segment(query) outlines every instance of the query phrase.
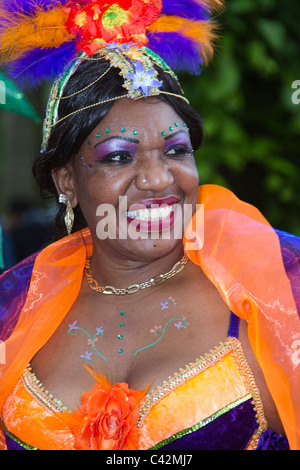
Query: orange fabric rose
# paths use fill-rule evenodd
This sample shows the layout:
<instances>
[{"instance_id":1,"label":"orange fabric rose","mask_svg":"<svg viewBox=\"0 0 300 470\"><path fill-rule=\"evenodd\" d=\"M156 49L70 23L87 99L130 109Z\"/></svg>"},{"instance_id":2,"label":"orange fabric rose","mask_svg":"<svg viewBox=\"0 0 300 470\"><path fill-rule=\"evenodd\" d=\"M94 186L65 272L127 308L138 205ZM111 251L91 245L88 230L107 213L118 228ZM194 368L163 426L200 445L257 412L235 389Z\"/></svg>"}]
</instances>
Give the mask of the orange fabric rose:
<instances>
[{"instance_id":1,"label":"orange fabric rose","mask_svg":"<svg viewBox=\"0 0 300 470\"><path fill-rule=\"evenodd\" d=\"M139 433L136 424L139 416L138 405L147 390L141 391L137 391L130 389L126 383L118 383L112 386L104 377L93 374L96 378L98 383L94 385L91 391L84 393L81 398L81 406L73 413L69 417L69 425L75 437L75 450L133 450L138 448Z\"/></svg>"}]
</instances>

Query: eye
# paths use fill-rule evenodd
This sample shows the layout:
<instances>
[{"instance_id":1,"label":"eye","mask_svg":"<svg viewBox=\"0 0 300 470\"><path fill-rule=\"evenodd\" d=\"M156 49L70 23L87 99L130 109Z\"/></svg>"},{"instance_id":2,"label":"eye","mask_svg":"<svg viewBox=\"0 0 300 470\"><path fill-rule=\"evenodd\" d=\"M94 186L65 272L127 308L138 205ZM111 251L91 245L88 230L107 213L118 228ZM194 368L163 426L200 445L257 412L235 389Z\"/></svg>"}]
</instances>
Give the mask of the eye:
<instances>
[{"instance_id":1,"label":"eye","mask_svg":"<svg viewBox=\"0 0 300 470\"><path fill-rule=\"evenodd\" d=\"M125 151L118 151L107 154L104 158L100 159L102 160L98 160L100 164L101 163L109 163L113 164L118 165L126 164L132 161L132 156L129 152Z\"/></svg>"},{"instance_id":2,"label":"eye","mask_svg":"<svg viewBox=\"0 0 300 470\"><path fill-rule=\"evenodd\" d=\"M176 157L181 158L179 157L189 156L193 155L193 149L182 144L178 144L176 145L175 145L166 150L166 152L165 152L167 156Z\"/></svg>"}]
</instances>

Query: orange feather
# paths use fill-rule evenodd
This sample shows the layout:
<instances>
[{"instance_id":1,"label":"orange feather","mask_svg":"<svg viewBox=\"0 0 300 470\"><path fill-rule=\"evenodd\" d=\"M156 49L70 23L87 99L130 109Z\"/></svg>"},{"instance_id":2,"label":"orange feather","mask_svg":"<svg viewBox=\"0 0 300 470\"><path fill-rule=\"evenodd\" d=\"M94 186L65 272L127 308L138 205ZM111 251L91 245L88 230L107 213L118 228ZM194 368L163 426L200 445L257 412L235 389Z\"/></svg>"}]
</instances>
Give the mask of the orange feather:
<instances>
[{"instance_id":1,"label":"orange feather","mask_svg":"<svg viewBox=\"0 0 300 470\"><path fill-rule=\"evenodd\" d=\"M209 61L213 54L213 42L217 36L214 31L215 27L211 21L192 21L178 16L162 15L153 24L148 27L149 31L154 32L176 32L193 40L196 44L198 43L201 55L205 63Z\"/></svg>"},{"instance_id":2,"label":"orange feather","mask_svg":"<svg viewBox=\"0 0 300 470\"><path fill-rule=\"evenodd\" d=\"M105 375L101 374L98 373L85 364L84 366L89 372L93 377L95 381L101 385L104 389L105 391L109 391L111 389L112 385L108 378Z\"/></svg>"},{"instance_id":3,"label":"orange feather","mask_svg":"<svg viewBox=\"0 0 300 470\"><path fill-rule=\"evenodd\" d=\"M30 17L21 13L14 17L7 18L4 22L4 26L0 35L0 52L2 61L8 62L19 57L28 51L38 47L45 48L55 48L66 42L71 40L75 37L67 31L65 27L67 16L60 8L47 11L42 10L36 11L35 16ZM3 19L3 12L0 10L0 15Z\"/></svg>"}]
</instances>

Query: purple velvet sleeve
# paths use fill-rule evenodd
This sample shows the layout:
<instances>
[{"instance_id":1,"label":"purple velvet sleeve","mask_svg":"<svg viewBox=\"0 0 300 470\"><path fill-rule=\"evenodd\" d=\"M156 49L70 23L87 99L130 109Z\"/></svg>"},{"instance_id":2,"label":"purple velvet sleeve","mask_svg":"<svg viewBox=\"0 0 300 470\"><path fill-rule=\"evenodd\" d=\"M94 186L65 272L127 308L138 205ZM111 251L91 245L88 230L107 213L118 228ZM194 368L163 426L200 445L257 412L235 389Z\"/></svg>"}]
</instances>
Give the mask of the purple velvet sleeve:
<instances>
[{"instance_id":1,"label":"purple velvet sleeve","mask_svg":"<svg viewBox=\"0 0 300 470\"><path fill-rule=\"evenodd\" d=\"M268 428L261 436L257 447L256 450L289 450L289 446L288 442L286 438L269 429Z\"/></svg>"},{"instance_id":2,"label":"purple velvet sleeve","mask_svg":"<svg viewBox=\"0 0 300 470\"><path fill-rule=\"evenodd\" d=\"M287 276L288 276L295 301L298 312L300 318L300 238L286 232L275 230L279 239L281 247L282 256Z\"/></svg>"},{"instance_id":3,"label":"purple velvet sleeve","mask_svg":"<svg viewBox=\"0 0 300 470\"><path fill-rule=\"evenodd\" d=\"M16 324L26 299L28 290L30 283L33 267L37 254L35 253L21 262L17 265L4 273L0 276L0 340L5 341L10 335Z\"/></svg>"}]
</instances>

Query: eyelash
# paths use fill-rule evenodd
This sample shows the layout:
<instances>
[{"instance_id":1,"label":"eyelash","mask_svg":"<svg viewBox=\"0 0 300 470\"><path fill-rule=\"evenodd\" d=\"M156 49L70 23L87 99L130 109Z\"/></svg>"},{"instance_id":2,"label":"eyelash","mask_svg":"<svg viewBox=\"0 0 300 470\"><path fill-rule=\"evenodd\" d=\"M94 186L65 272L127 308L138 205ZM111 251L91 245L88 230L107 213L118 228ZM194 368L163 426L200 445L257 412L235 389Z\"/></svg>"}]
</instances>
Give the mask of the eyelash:
<instances>
[{"instance_id":1,"label":"eyelash","mask_svg":"<svg viewBox=\"0 0 300 470\"><path fill-rule=\"evenodd\" d=\"M183 157L187 155L193 155L193 149L181 144L179 144L172 147L171 147L166 151L166 155L168 156L172 156L174 158L178 158Z\"/></svg>"},{"instance_id":2,"label":"eyelash","mask_svg":"<svg viewBox=\"0 0 300 470\"><path fill-rule=\"evenodd\" d=\"M116 151L105 156L103 159L97 161L100 163L108 163L118 165L126 164L130 162L131 161L133 157L132 156L129 152L123 151ZM115 157L120 157L120 159L118 160L114 160ZM125 157L127 158L122 161L121 162L121 158Z\"/></svg>"},{"instance_id":3,"label":"eyelash","mask_svg":"<svg viewBox=\"0 0 300 470\"><path fill-rule=\"evenodd\" d=\"M107 155L102 159L97 161L100 163L108 163L117 165L121 165L129 163L132 161L133 157L129 152L125 151L117 151ZM176 158L181 158L187 155L193 155L193 149L185 146L185 145L180 144L169 148L165 151L165 155L169 157ZM119 157L118 161L113 159Z\"/></svg>"}]
</instances>

